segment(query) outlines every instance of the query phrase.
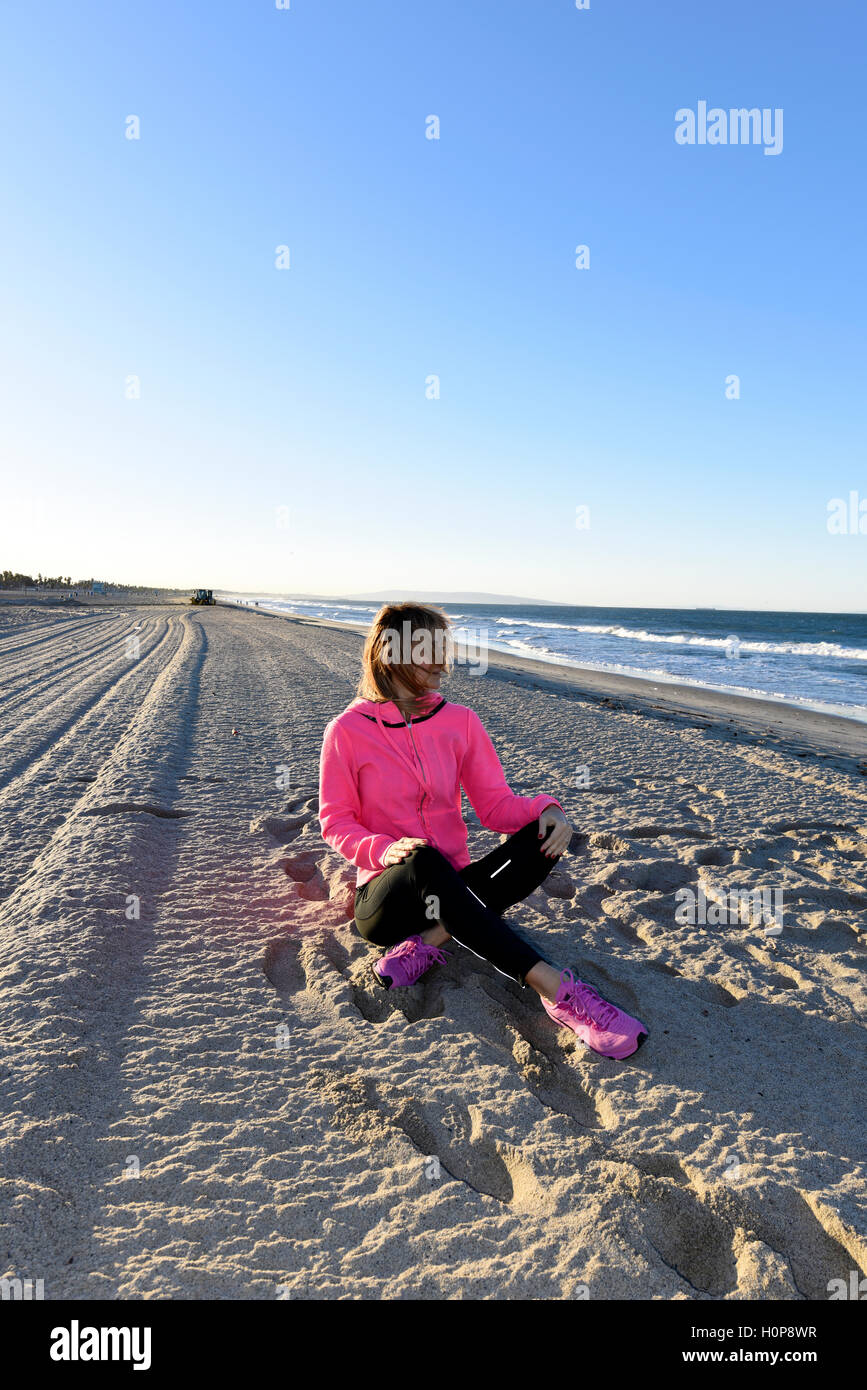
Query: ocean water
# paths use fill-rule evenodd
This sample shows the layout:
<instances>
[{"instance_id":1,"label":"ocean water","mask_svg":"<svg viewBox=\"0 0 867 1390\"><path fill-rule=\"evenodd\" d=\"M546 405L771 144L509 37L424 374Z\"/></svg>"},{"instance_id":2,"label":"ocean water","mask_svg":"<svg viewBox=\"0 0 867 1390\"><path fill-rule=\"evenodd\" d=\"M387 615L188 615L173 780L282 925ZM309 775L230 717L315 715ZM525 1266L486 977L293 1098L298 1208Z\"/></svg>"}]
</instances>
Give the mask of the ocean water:
<instances>
[{"instance_id":1,"label":"ocean water","mask_svg":"<svg viewBox=\"0 0 867 1390\"><path fill-rule=\"evenodd\" d=\"M654 609L445 603L440 605L451 617L457 640L484 641L492 648L549 662L771 698L867 720L867 614L780 613L706 609ZM223 595L228 599L265 608L368 626L380 605L376 603L301 600L291 598Z\"/></svg>"}]
</instances>

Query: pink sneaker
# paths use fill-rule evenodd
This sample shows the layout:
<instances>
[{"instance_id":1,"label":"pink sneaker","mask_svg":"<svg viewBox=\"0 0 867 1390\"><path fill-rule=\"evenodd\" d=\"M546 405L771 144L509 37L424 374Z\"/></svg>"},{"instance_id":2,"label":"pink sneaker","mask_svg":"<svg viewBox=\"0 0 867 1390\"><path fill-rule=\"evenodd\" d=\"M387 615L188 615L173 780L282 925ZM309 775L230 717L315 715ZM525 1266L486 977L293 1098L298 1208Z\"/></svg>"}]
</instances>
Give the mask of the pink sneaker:
<instances>
[{"instance_id":1,"label":"pink sneaker","mask_svg":"<svg viewBox=\"0 0 867 1390\"><path fill-rule=\"evenodd\" d=\"M444 964L450 954L423 940L419 934L408 938L388 950L373 966L373 972L378 982L386 988L411 986L435 961Z\"/></svg>"},{"instance_id":2,"label":"pink sneaker","mask_svg":"<svg viewBox=\"0 0 867 1390\"><path fill-rule=\"evenodd\" d=\"M541 1001L548 1015L557 1022L572 1029L588 1047L604 1056L619 1060L630 1056L641 1046L649 1032L644 1024L601 998L595 989L575 978L571 970L565 969L562 973L556 1000L553 1004L542 995Z\"/></svg>"}]
</instances>

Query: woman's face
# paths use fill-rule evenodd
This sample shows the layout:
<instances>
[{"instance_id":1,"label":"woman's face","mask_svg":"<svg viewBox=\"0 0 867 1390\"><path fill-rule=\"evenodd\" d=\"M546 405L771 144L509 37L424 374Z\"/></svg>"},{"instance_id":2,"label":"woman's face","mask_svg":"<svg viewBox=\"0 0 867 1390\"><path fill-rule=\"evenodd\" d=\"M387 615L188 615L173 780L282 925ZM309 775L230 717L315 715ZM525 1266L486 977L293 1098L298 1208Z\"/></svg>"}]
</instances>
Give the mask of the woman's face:
<instances>
[{"instance_id":1,"label":"woman's face","mask_svg":"<svg viewBox=\"0 0 867 1390\"><path fill-rule=\"evenodd\" d=\"M439 685L442 677L443 672L442 667L432 663L420 663L413 663L425 678L427 688L433 690L439 689Z\"/></svg>"},{"instance_id":2,"label":"woman's face","mask_svg":"<svg viewBox=\"0 0 867 1390\"><path fill-rule=\"evenodd\" d=\"M413 632L413 640L404 633L404 641L399 643L398 649L403 646L402 658L410 660L414 675L420 677L424 684L425 691L439 691L439 683L447 672L452 656L452 638L447 630L428 631L423 628ZM395 670L395 680L399 698L410 699L413 694Z\"/></svg>"},{"instance_id":3,"label":"woman's face","mask_svg":"<svg viewBox=\"0 0 867 1390\"><path fill-rule=\"evenodd\" d=\"M442 643L436 645L428 644L427 649L422 645L420 650L412 650L412 669L423 677L427 691L438 691L442 677L446 670L446 663L443 659ZM407 696L410 692L408 688L399 680L398 684Z\"/></svg>"}]
</instances>

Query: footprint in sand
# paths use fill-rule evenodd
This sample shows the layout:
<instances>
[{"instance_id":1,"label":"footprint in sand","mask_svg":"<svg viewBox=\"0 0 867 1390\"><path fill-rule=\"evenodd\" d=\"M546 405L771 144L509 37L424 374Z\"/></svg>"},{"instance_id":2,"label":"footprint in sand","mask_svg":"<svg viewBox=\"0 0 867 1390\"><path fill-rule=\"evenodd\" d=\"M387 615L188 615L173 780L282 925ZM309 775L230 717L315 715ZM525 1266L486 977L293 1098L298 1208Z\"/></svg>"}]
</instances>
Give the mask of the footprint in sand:
<instances>
[{"instance_id":1,"label":"footprint in sand","mask_svg":"<svg viewBox=\"0 0 867 1390\"><path fill-rule=\"evenodd\" d=\"M567 900L571 899L576 891L576 886L569 874L562 870L554 869L543 882L541 886L542 891L549 897Z\"/></svg>"},{"instance_id":2,"label":"footprint in sand","mask_svg":"<svg viewBox=\"0 0 867 1390\"><path fill-rule=\"evenodd\" d=\"M719 846L691 846L686 849L681 856L684 864L700 866L720 866L729 865L733 858L733 852Z\"/></svg>"},{"instance_id":3,"label":"footprint in sand","mask_svg":"<svg viewBox=\"0 0 867 1390\"><path fill-rule=\"evenodd\" d=\"M317 857L313 853L308 851L282 857L277 861L279 866L293 881L305 884L310 882L316 874L318 869Z\"/></svg>"},{"instance_id":4,"label":"footprint in sand","mask_svg":"<svg viewBox=\"0 0 867 1390\"><path fill-rule=\"evenodd\" d=\"M693 874L689 866L677 860L661 860L650 860L632 861L613 866L607 877L608 886L622 887L660 893L669 893L693 882Z\"/></svg>"},{"instance_id":5,"label":"footprint in sand","mask_svg":"<svg viewBox=\"0 0 867 1390\"><path fill-rule=\"evenodd\" d=\"M273 839L282 844L288 843L299 835L304 827L306 818L302 816L288 816L271 814L256 819L250 822L249 833L267 832Z\"/></svg>"},{"instance_id":6,"label":"footprint in sand","mask_svg":"<svg viewBox=\"0 0 867 1390\"><path fill-rule=\"evenodd\" d=\"M630 857L635 855L635 849L630 844L613 833L603 832L594 832L589 837L588 846L594 850L601 850L620 857Z\"/></svg>"}]
</instances>

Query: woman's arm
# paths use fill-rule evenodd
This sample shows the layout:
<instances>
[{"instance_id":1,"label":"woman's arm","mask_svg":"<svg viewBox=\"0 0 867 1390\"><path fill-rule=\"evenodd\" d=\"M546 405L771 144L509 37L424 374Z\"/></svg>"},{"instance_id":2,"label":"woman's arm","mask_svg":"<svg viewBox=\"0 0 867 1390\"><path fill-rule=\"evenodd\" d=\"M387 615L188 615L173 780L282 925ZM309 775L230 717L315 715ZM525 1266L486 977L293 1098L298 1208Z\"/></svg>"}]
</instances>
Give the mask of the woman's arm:
<instances>
[{"instance_id":1,"label":"woman's arm","mask_svg":"<svg viewBox=\"0 0 867 1390\"><path fill-rule=\"evenodd\" d=\"M347 860L363 870L379 870L385 867L382 856L395 841L394 836L373 833L359 822L360 804L355 767L350 742L343 731L333 721L325 730L320 759L319 800L319 822L323 839Z\"/></svg>"},{"instance_id":2,"label":"woman's arm","mask_svg":"<svg viewBox=\"0 0 867 1390\"><path fill-rule=\"evenodd\" d=\"M499 758L479 717L473 710L468 710L467 742L460 770L460 781L483 826L500 833L512 834L538 815L548 806L556 806L562 811L562 806L555 798L542 794L532 798L518 796L508 786Z\"/></svg>"}]
</instances>

